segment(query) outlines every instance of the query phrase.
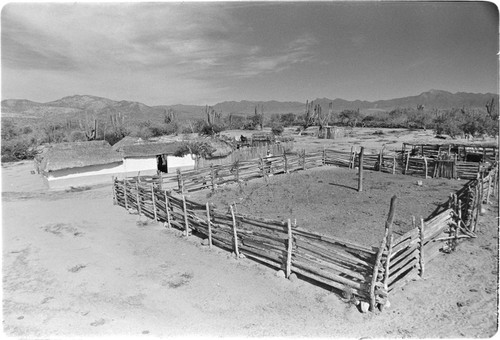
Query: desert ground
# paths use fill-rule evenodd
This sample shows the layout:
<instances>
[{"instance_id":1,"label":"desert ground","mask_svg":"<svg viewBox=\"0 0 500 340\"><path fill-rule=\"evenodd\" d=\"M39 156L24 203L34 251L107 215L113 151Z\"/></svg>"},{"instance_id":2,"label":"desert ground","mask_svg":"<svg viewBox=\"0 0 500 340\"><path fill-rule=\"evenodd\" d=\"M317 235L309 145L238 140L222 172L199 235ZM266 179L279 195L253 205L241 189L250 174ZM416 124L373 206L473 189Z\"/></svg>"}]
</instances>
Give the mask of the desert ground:
<instances>
[{"instance_id":1,"label":"desert ground","mask_svg":"<svg viewBox=\"0 0 500 340\"><path fill-rule=\"evenodd\" d=\"M3 288L3 330L5 335L26 338L85 337L94 336L171 337L346 337L365 338L492 337L498 330L498 200L488 205L479 225L478 238L461 242L455 252L438 256L426 269L426 275L390 295L391 307L382 312L362 313L354 306L327 289L301 280L290 281L277 276L275 270L247 259L236 259L223 250L206 248L198 237L183 238L181 231L165 229L161 223L147 222L113 204L111 186L107 185L83 191L46 191L39 175L30 174L32 162L2 164ZM429 132L422 136L423 132L389 133L381 136L369 134L337 140L319 140L309 137L297 137L297 148L322 148L324 144L349 149L352 142L377 150L384 144L400 148L402 141L412 141L416 138L432 138ZM425 205L425 195L420 194L422 202L414 206L417 215L433 210L434 197ZM381 199L381 210L379 219L387 214L388 203ZM431 179L425 181L423 188L434 187ZM332 185L330 190L350 189ZM329 166L328 173L335 174L335 168ZM449 190L444 189L444 201Z\"/></svg>"}]
</instances>

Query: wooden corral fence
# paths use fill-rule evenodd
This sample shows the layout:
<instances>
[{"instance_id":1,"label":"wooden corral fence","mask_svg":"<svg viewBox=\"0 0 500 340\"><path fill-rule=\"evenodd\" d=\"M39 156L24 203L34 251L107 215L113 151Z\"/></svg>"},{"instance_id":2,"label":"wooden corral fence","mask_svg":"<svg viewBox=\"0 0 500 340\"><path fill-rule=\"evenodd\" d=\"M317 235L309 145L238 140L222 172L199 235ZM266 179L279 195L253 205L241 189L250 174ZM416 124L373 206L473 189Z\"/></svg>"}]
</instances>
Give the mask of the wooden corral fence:
<instances>
[{"instance_id":1,"label":"wooden corral fence","mask_svg":"<svg viewBox=\"0 0 500 340\"><path fill-rule=\"evenodd\" d=\"M402 154L408 152L413 156L417 156L431 158L441 158L443 155L450 159L455 159L464 162L488 162L492 163L498 161L498 146L492 145L448 143L450 144L425 144L403 143L402 148Z\"/></svg>"},{"instance_id":2,"label":"wooden corral fence","mask_svg":"<svg viewBox=\"0 0 500 340\"><path fill-rule=\"evenodd\" d=\"M448 178L475 179L478 172L486 170L490 168L492 163L457 161L457 159L447 160L423 157L412 157L410 152L385 152L382 150L377 154L364 154L363 165L363 169L379 171L395 174L403 174L428 178ZM324 149L325 157L325 164L353 168L359 166L359 153L352 147L351 152L328 149Z\"/></svg>"},{"instance_id":3,"label":"wooden corral fence","mask_svg":"<svg viewBox=\"0 0 500 340\"><path fill-rule=\"evenodd\" d=\"M152 183L141 182L136 179L124 180L114 179L113 191L114 203L132 212L162 222L169 228L174 227L183 231L186 237L194 232L207 238L210 247L214 245L232 252L239 257L243 256L255 259L283 271L287 277L295 273L328 285L341 291L347 291L367 305L370 300L370 284L372 280L376 251L368 247L306 230L291 223L290 221L267 219L238 213L235 206L230 206L225 210L216 209L208 203L202 204L189 200L183 195L178 195L160 188Z\"/></svg>"},{"instance_id":4,"label":"wooden corral fence","mask_svg":"<svg viewBox=\"0 0 500 340\"><path fill-rule=\"evenodd\" d=\"M326 148L321 151L307 153L303 151L287 153L277 147L272 152L274 156L266 156L244 161L238 160L226 165L213 165L195 170L179 171L175 174L163 174L152 176L139 176L139 180L143 182L154 183L164 188L174 189L182 193L191 192L208 188L213 190L224 184L237 183L260 177L267 178L271 176L328 165L352 168L359 167L359 152L353 147L350 151L340 151ZM444 160L429 158L411 157L409 152L404 153L380 150L379 153L364 153L363 162L363 169L395 174L403 174L428 178L446 178L475 179L478 173L491 170L492 163L462 162L451 160ZM268 149L264 147L258 152L267 153Z\"/></svg>"},{"instance_id":5,"label":"wooden corral fence","mask_svg":"<svg viewBox=\"0 0 500 340\"><path fill-rule=\"evenodd\" d=\"M414 228L394 239L392 227L397 197L392 198L383 239L379 247L369 247L313 232L284 220L267 219L238 213L232 204L225 210L216 209L208 203L204 204L186 199L185 195L178 195L161 187L153 182L147 182L136 179L113 180L113 195L114 203L136 213L164 223L167 228L175 227L183 231L186 237L194 232L207 238L210 248L214 245L232 252L238 257L249 257L282 270L288 278L293 272L347 293L360 302L362 311L381 309L387 304L390 292L419 277L424 277L425 267L441 252L452 252L461 239L474 237L482 204L489 203L491 194L498 197L498 164L485 176L481 175L450 196L447 209L428 220L414 221Z\"/></svg>"},{"instance_id":6,"label":"wooden corral fence","mask_svg":"<svg viewBox=\"0 0 500 340\"><path fill-rule=\"evenodd\" d=\"M223 165L232 164L237 161L243 161L252 160L256 159L260 157L266 157L269 151L273 155L281 155L289 150L293 149L293 141L286 141L288 142L273 143L273 144L249 147L244 147L233 151L232 153L225 157L211 158L208 159L204 158L197 158L195 168L198 169L204 168L210 166L219 165Z\"/></svg>"},{"instance_id":7,"label":"wooden corral fence","mask_svg":"<svg viewBox=\"0 0 500 340\"><path fill-rule=\"evenodd\" d=\"M475 233L483 204L489 204L491 195L498 197L498 164L484 177L479 173L477 179L471 181L458 191L450 196L447 209L426 222L421 218L417 222L413 216L413 228L406 233L394 239L393 235L389 235L388 246L384 250L385 260L385 268L389 269L388 278L386 287L388 292L400 287L412 280L424 276L426 265L434 259L440 252L449 253L455 249L460 240L477 237Z\"/></svg>"},{"instance_id":8,"label":"wooden corral fence","mask_svg":"<svg viewBox=\"0 0 500 340\"><path fill-rule=\"evenodd\" d=\"M177 171L178 185L177 190L182 193L187 192L191 192L208 188L213 190L222 185L233 183L238 183L252 179L262 177L266 179L271 176L317 167L323 165L323 154L319 152L307 154L303 152L289 154L285 153L281 155L265 157L247 161L237 161L232 164L226 165L212 166L202 169L187 171Z\"/></svg>"}]
</instances>

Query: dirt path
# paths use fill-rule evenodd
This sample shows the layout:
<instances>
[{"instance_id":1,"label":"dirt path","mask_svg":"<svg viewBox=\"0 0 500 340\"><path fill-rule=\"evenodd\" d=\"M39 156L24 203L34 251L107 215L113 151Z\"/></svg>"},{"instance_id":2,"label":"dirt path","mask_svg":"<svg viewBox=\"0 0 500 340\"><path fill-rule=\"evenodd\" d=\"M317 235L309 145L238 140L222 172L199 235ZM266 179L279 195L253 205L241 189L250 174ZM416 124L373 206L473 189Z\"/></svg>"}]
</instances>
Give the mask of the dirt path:
<instances>
[{"instance_id":1,"label":"dirt path","mask_svg":"<svg viewBox=\"0 0 500 340\"><path fill-rule=\"evenodd\" d=\"M247 259L236 260L223 251L202 246L196 237L184 239L179 232L154 223L143 226L137 224L137 216L127 214L124 209L113 205L109 187L82 192L38 195L6 194L2 203L3 243L3 293L4 331L7 336L36 337L111 335L141 336L147 334L157 337L176 336L240 336L407 337L486 337L496 333L498 214L497 203L487 209L477 240L463 242L454 254L439 256L427 270L426 279L413 282L391 297L392 307L382 312L363 314L328 291L303 281L292 282L275 276L275 271Z\"/></svg>"}]
</instances>

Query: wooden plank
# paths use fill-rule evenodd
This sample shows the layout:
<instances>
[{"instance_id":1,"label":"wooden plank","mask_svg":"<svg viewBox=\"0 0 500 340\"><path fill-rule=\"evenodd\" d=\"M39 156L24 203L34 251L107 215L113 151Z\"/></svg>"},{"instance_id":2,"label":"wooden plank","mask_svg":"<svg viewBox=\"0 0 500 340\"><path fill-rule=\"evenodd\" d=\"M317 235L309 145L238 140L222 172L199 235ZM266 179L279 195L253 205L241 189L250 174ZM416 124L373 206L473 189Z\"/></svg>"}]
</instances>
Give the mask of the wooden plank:
<instances>
[{"instance_id":1,"label":"wooden plank","mask_svg":"<svg viewBox=\"0 0 500 340\"><path fill-rule=\"evenodd\" d=\"M298 249L304 249L302 250L312 252L317 255L320 255L331 260L337 259L340 261L349 263L353 265L363 265L367 267L372 267L372 264L360 258L355 257L348 253L343 252L333 249L328 249L317 244L306 242L297 237L297 234L295 238Z\"/></svg>"},{"instance_id":2,"label":"wooden plank","mask_svg":"<svg viewBox=\"0 0 500 340\"><path fill-rule=\"evenodd\" d=\"M291 261L292 257L293 239L292 233L291 222L289 218L287 222L288 232L288 241L287 252L286 271L286 277L290 279L291 271Z\"/></svg>"},{"instance_id":3,"label":"wooden plank","mask_svg":"<svg viewBox=\"0 0 500 340\"><path fill-rule=\"evenodd\" d=\"M348 279L344 277L337 275L325 270L323 270L317 267L312 263L308 261L301 258L296 258L293 262L293 267L298 267L308 271L309 272L323 277L333 281L338 282L360 291L368 291L368 286L366 283L362 283Z\"/></svg>"},{"instance_id":4,"label":"wooden plank","mask_svg":"<svg viewBox=\"0 0 500 340\"><path fill-rule=\"evenodd\" d=\"M351 277L352 279L360 281L365 281L371 274L370 268L368 268L361 266L357 266L350 264L345 264L340 260L334 261L326 259L322 259L304 251L300 249L296 249L294 253L294 258L300 258L316 263L317 266L321 268L326 267L337 272L338 274L347 275Z\"/></svg>"},{"instance_id":5,"label":"wooden plank","mask_svg":"<svg viewBox=\"0 0 500 340\"><path fill-rule=\"evenodd\" d=\"M234 245L234 250L237 258L241 257L240 256L238 246L238 240L236 226L237 228L233 207L232 205L229 205L232 217L233 225L233 233L234 241L233 239Z\"/></svg>"}]
</instances>

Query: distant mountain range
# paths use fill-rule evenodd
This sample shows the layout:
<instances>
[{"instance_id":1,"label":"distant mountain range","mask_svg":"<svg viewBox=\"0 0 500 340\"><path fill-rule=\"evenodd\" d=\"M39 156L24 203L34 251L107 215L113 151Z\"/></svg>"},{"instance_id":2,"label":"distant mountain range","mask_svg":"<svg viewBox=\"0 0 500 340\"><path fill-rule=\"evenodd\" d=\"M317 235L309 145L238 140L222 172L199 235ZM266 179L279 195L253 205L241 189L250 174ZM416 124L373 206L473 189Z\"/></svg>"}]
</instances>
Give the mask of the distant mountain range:
<instances>
[{"instance_id":1,"label":"distant mountain range","mask_svg":"<svg viewBox=\"0 0 500 340\"><path fill-rule=\"evenodd\" d=\"M137 121L151 120L156 121L161 121L165 112L171 107L175 111L180 119L189 119L206 118L201 114L204 106L190 105L171 105L149 106L139 102L123 101L116 101L101 97L86 95L75 95L62 98L58 100L45 103L39 103L24 99L8 99L1 102L2 117L27 118L69 119L73 118L81 119L82 115L95 113L99 117L121 112L128 120ZM419 105L423 105L428 109L434 108L438 109L457 108L463 107L484 109L487 101L495 98L496 107L498 111L498 94L487 93L482 94L459 92L454 94L443 90L431 90L418 95L386 100L380 100L371 102L358 100L350 101L339 99L318 98L313 101L320 104L324 110L328 110L328 105L332 101L334 111L340 111L346 109L359 109L364 112L377 111L388 111L400 107L410 107L415 108ZM297 102L262 101L226 101L212 105L215 110L224 114L253 114L256 105L263 105L265 114L280 113L304 113L305 103Z\"/></svg>"}]
</instances>

